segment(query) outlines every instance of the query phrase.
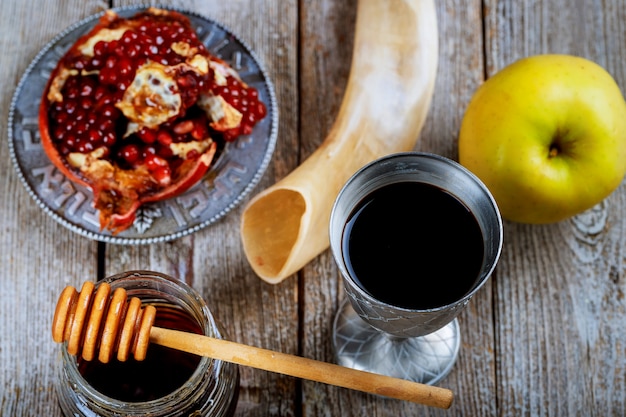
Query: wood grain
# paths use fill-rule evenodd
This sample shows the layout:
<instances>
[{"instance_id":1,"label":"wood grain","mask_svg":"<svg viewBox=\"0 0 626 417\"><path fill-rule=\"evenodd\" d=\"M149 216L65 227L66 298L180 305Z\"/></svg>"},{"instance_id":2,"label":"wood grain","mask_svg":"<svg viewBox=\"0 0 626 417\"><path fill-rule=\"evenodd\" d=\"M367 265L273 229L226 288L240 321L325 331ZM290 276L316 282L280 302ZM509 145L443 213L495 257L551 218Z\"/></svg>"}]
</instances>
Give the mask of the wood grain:
<instances>
[{"instance_id":1,"label":"wood grain","mask_svg":"<svg viewBox=\"0 0 626 417\"><path fill-rule=\"evenodd\" d=\"M626 409L626 276L626 189L624 183L612 196L590 211L555 225L531 226L506 222L502 258L491 280L477 294L459 318L463 346L456 367L440 385L456 393L452 408L446 411L243 367L237 416L535 416L623 416ZM233 341L329 362L333 360L329 341L333 317L344 291L331 255L326 251L279 285L267 285L254 274L243 254L238 233L241 207L210 228L173 242L137 247L98 244L72 233L43 213L29 196L14 169L6 144L8 112L15 87L33 57L53 36L72 23L104 8L108 2L67 0L33 3L10 0L0 2L0 93L0 126L5 142L0 148L0 247L0 416L60 416L53 387L58 355L49 327L57 296L65 286L131 269L152 269L181 278L199 290ZM483 80L518 58L536 53L559 52L584 56L601 64L626 88L626 11L621 0L469 0L438 0L439 67L432 104L416 148L456 159L458 130L468 100ZM274 1L270 0L190 1L161 2L193 10L218 20L242 37L256 52L273 80L280 109L279 135L274 159L255 193L284 177L319 146L335 119L346 87L354 32L357 0Z\"/></svg>"},{"instance_id":2,"label":"wood grain","mask_svg":"<svg viewBox=\"0 0 626 417\"><path fill-rule=\"evenodd\" d=\"M60 31L85 15L99 11L101 3L94 1L77 2L58 5L46 3L34 8L31 4L10 1L0 3L0 54L2 61L0 72L2 82L0 86L0 128L3 140L0 150L0 172L3 179L0 183L0 266L0 337L2 341L0 351L0 415L12 416L23 415L59 415L52 383L55 379L56 365L56 347L50 336L50 312L53 308L60 283L73 283L95 277L97 266L97 244L83 239L58 224L40 210L29 195L16 174L10 158L7 143L7 122L11 100L20 78L38 51Z\"/></svg>"},{"instance_id":3,"label":"wood grain","mask_svg":"<svg viewBox=\"0 0 626 417\"><path fill-rule=\"evenodd\" d=\"M311 41L303 42L300 55L302 74L300 93L301 100L300 115L301 160L307 158L322 143L333 124L340 108L350 71L357 6L357 0L338 2L330 0L308 2L301 12L301 25L302 37ZM339 274L330 254L327 250L299 272L301 315L299 322L300 348L302 356L332 362L333 356L330 342L333 316L343 295ZM304 381L302 385L302 415L340 415L347 406L345 389ZM356 397L370 398L371 396L360 393Z\"/></svg>"},{"instance_id":4,"label":"wood grain","mask_svg":"<svg viewBox=\"0 0 626 417\"><path fill-rule=\"evenodd\" d=\"M495 301L497 368L499 415L623 415L626 390L624 370L626 362L625 347L618 324L626 319L626 307L622 296L625 286L622 248L624 244L624 186L594 209L556 225L532 227L506 223L504 257L498 269L498 278L494 296ZM581 1L567 2L518 3L520 2L487 2L485 21L486 45L487 71L489 75L522 56L541 53L564 53L583 56L604 66L615 78L623 90L626 80L624 69L614 58L623 54L624 30L610 30L624 20L624 10L613 5Z\"/></svg>"},{"instance_id":5,"label":"wood grain","mask_svg":"<svg viewBox=\"0 0 626 417\"><path fill-rule=\"evenodd\" d=\"M239 221L241 214L239 208L216 224L191 236L172 242L139 248L108 246L106 253L106 275L135 268L150 269L168 273L189 283L201 293L231 340L296 355L298 344L298 329L297 281L292 280L278 287L265 286L253 273L245 260L239 238ZM275 181L276 176L283 176L297 165L297 155L293 151L297 146L297 114L286 110L297 107L297 9L289 2L263 1L206 2L162 2L197 12L221 22L236 34L254 50L272 79L279 108L279 138L272 163L256 190L262 189ZM241 367L241 390L238 405L238 414L253 416L271 416L278 403L282 413L295 408L296 379L285 376ZM263 16L261 21L255 16Z\"/></svg>"}]
</instances>

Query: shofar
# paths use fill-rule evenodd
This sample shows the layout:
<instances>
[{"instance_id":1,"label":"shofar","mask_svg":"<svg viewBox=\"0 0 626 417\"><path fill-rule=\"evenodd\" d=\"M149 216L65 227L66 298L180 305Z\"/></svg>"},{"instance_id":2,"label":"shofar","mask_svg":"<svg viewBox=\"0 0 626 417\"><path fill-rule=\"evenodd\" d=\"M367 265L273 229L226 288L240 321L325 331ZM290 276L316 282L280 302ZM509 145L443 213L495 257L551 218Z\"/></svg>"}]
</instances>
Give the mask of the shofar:
<instances>
[{"instance_id":1,"label":"shofar","mask_svg":"<svg viewBox=\"0 0 626 417\"><path fill-rule=\"evenodd\" d=\"M296 272L329 247L328 224L333 203L340 189L350 176L368 162L391 153L412 150L415 146L430 106L435 82L438 59L438 42L437 19L434 0L359 0L351 70L343 100L337 117L326 139L314 153L286 177L257 195L245 207L241 222L241 236L246 256L256 274L268 283L277 283Z\"/></svg>"}]
</instances>

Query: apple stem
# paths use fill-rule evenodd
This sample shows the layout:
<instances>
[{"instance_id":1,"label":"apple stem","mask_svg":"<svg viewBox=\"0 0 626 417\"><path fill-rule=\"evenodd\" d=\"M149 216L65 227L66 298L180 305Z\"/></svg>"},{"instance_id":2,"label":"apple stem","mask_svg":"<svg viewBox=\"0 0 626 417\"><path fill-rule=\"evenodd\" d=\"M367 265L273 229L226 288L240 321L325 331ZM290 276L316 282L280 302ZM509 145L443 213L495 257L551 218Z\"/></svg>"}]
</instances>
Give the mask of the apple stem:
<instances>
[{"instance_id":1,"label":"apple stem","mask_svg":"<svg viewBox=\"0 0 626 417\"><path fill-rule=\"evenodd\" d=\"M556 143L552 143L549 150L549 158L552 158L557 156L560 152L560 148L558 144Z\"/></svg>"}]
</instances>

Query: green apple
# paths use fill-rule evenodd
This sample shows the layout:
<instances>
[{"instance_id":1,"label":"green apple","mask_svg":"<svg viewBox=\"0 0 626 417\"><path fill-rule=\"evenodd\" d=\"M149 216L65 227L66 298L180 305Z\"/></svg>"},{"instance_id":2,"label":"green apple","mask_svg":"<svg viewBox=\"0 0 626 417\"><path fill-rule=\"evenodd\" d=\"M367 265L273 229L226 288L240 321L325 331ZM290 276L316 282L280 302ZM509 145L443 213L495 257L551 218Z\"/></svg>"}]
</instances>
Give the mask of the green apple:
<instances>
[{"instance_id":1,"label":"green apple","mask_svg":"<svg viewBox=\"0 0 626 417\"><path fill-rule=\"evenodd\" d=\"M626 103L619 87L611 75L599 65L586 59L568 55L538 55L519 60L498 72L479 87L470 101L463 118L459 135L459 162L477 175L491 191L504 218L515 222L539 224L561 221L594 206L614 191L620 184L626 172Z\"/></svg>"}]
</instances>

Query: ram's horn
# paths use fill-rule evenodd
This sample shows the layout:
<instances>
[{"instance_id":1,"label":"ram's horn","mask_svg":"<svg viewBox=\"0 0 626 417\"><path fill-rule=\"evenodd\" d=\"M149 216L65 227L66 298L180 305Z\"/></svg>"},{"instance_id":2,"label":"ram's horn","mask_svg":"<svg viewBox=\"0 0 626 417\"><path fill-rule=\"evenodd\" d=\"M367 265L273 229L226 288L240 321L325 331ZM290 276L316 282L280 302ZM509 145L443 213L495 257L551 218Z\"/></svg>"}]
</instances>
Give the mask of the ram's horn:
<instances>
[{"instance_id":1,"label":"ram's horn","mask_svg":"<svg viewBox=\"0 0 626 417\"><path fill-rule=\"evenodd\" d=\"M333 202L342 186L352 174L368 162L391 153L413 150L429 109L434 88L438 59L438 42L437 19L434 0L359 0L351 70L339 113L326 139L314 153L286 177L258 194L245 206L241 221L241 235L245 254L257 276L270 283L278 283L300 269L329 246L328 224Z\"/></svg>"}]
</instances>

